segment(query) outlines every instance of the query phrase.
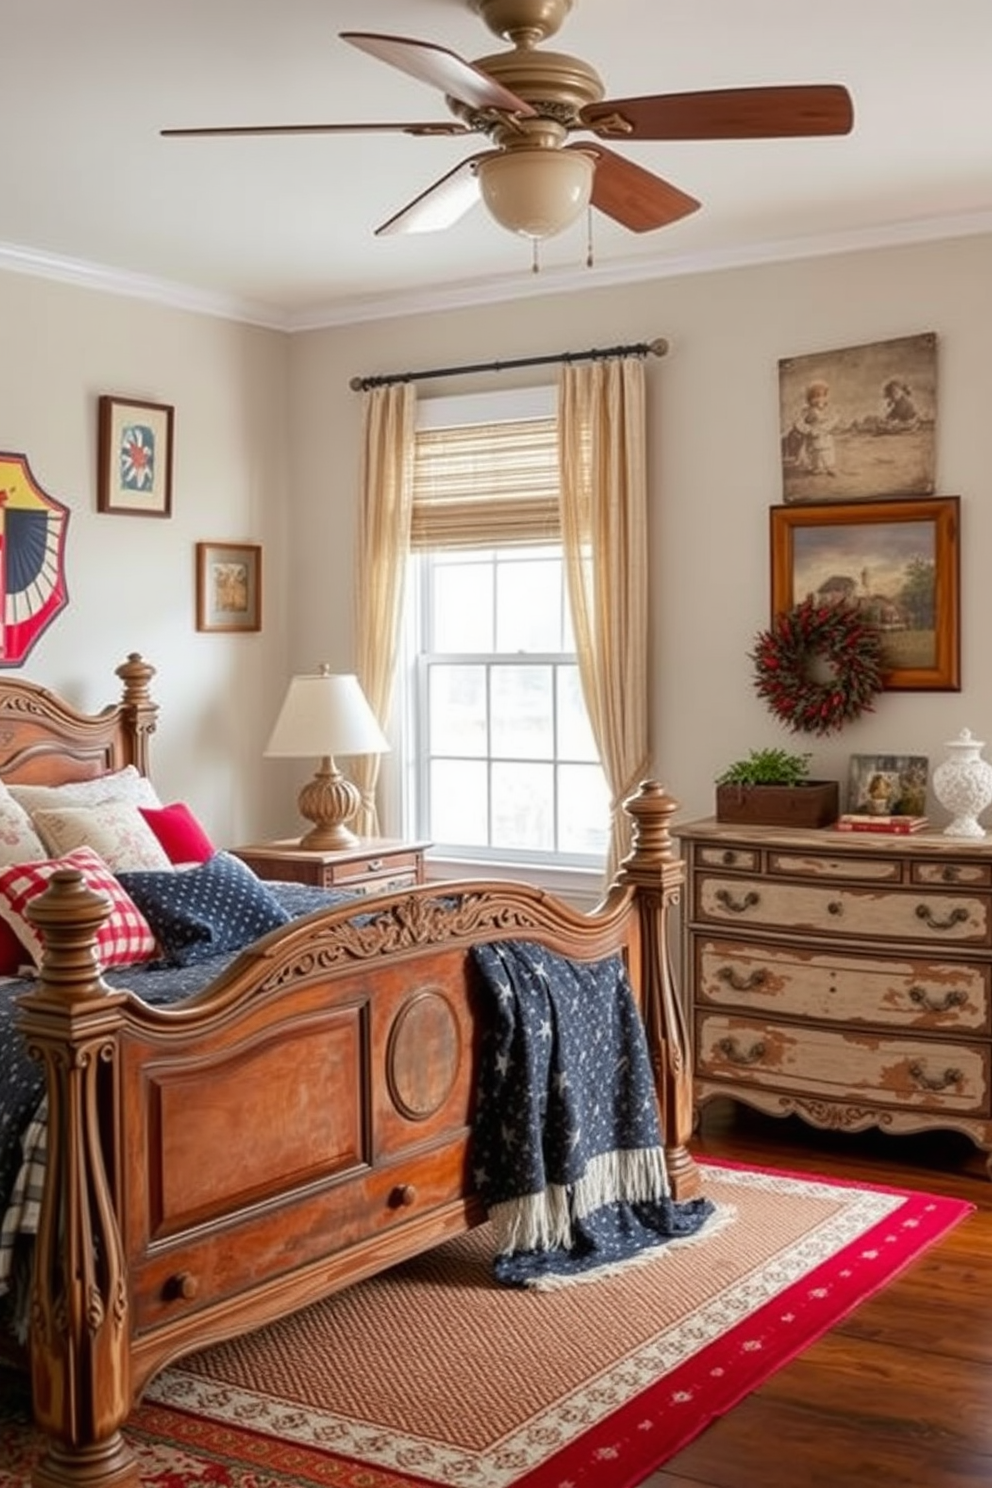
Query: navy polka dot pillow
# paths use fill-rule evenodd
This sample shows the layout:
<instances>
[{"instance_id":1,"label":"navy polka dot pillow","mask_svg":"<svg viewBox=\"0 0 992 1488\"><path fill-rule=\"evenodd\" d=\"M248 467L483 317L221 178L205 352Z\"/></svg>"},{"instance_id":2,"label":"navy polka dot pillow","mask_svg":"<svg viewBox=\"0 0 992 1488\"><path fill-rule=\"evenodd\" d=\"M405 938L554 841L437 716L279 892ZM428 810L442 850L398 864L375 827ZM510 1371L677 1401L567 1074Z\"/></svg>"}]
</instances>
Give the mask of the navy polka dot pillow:
<instances>
[{"instance_id":1,"label":"navy polka dot pillow","mask_svg":"<svg viewBox=\"0 0 992 1488\"><path fill-rule=\"evenodd\" d=\"M123 872L116 876L146 918L155 935L163 962L175 966L187 966L224 952L234 953L292 918L268 888L247 865L229 853L217 852L202 865L177 871Z\"/></svg>"}]
</instances>

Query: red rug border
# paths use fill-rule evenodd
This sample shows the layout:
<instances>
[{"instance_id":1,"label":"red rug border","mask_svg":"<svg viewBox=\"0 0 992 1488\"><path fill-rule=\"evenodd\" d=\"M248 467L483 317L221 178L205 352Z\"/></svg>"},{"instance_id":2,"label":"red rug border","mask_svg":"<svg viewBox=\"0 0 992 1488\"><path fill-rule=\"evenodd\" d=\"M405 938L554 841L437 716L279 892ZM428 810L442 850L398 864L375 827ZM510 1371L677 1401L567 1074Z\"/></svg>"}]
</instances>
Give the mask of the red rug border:
<instances>
[{"instance_id":1,"label":"red rug border","mask_svg":"<svg viewBox=\"0 0 992 1488\"><path fill-rule=\"evenodd\" d=\"M692 1359L579 1436L550 1459L514 1480L510 1488L600 1488L605 1462L609 1462L611 1488L633 1488L897 1277L978 1207L974 1202L925 1190L695 1154L697 1164L830 1187L881 1193L904 1200L901 1207L702 1349ZM859 1257L894 1222L919 1216L910 1251L886 1267L882 1276L867 1273L857 1285L846 1287L840 1306L834 1302L819 1319L808 1317L797 1343L775 1327L776 1344L764 1343L751 1368L736 1367L721 1395L710 1372L720 1357L729 1358L750 1335L764 1334L775 1313L812 1310L808 1294L822 1290L817 1283L850 1270ZM306 1481L315 1485L325 1482L348 1488L348 1475L370 1488L439 1488L435 1481L364 1463L328 1451L285 1443L297 1460L298 1471L308 1458L335 1464L327 1475L316 1473ZM657 1440L656 1422L670 1413L672 1389L687 1376L707 1376L707 1392L715 1398L705 1417L696 1416L681 1429L669 1427L663 1442ZM210 1422L219 1431L269 1444L270 1462L273 1438L244 1426ZM179 1408L153 1403L141 1408L175 1417L188 1415Z\"/></svg>"}]
</instances>

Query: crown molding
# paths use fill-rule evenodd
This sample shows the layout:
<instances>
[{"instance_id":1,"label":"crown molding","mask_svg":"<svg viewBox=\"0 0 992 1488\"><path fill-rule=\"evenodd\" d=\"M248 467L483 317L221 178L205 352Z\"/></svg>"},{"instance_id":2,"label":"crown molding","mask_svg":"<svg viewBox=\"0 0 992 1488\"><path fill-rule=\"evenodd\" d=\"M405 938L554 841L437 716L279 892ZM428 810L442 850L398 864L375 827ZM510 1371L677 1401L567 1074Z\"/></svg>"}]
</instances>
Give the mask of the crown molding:
<instances>
[{"instance_id":1,"label":"crown molding","mask_svg":"<svg viewBox=\"0 0 992 1488\"><path fill-rule=\"evenodd\" d=\"M170 281L68 258L22 246L0 243L0 269L182 310L292 334L415 315L447 311L649 281L981 235L992 233L992 210L973 214L915 220L818 236L766 241L677 255L644 256L582 268L552 269L537 275L507 275L397 292L344 298L297 312L288 312L277 306L250 302Z\"/></svg>"}]
</instances>

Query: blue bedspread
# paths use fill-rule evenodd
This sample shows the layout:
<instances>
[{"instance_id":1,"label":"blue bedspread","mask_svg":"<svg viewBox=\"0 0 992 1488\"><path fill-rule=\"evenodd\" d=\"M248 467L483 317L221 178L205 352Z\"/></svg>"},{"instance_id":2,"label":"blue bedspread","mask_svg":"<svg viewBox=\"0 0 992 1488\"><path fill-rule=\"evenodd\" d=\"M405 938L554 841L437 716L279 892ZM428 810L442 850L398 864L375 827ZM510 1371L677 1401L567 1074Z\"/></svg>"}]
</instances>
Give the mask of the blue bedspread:
<instances>
[{"instance_id":1,"label":"blue bedspread","mask_svg":"<svg viewBox=\"0 0 992 1488\"><path fill-rule=\"evenodd\" d=\"M595 963L575 963L525 941L476 946L472 951L489 995L481 1060L474 1135L474 1180L497 1234L496 1279L509 1286L548 1286L627 1262L658 1246L695 1235L715 1211L706 1198L677 1203L670 1197L653 1078L644 1030L622 962L618 956Z\"/></svg>"}]
</instances>

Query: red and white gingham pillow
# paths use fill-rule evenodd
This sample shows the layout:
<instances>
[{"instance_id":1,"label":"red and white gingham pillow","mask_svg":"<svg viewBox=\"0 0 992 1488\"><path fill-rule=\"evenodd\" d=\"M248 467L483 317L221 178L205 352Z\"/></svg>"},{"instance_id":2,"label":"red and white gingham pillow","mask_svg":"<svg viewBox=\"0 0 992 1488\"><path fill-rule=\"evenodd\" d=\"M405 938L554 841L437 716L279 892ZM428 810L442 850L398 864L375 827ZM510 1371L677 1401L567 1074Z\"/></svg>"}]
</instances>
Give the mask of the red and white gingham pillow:
<instances>
[{"instance_id":1,"label":"red and white gingham pillow","mask_svg":"<svg viewBox=\"0 0 992 1488\"><path fill-rule=\"evenodd\" d=\"M126 966L152 959L157 950L155 937L147 921L105 863L93 849L82 846L58 858L25 862L0 870L0 916L14 931L37 966L41 963L42 940L38 930L27 918L25 912L31 901L46 890L51 875L59 868L74 868L80 870L87 888L106 894L111 899L112 913L97 935L98 956L103 967Z\"/></svg>"}]
</instances>

